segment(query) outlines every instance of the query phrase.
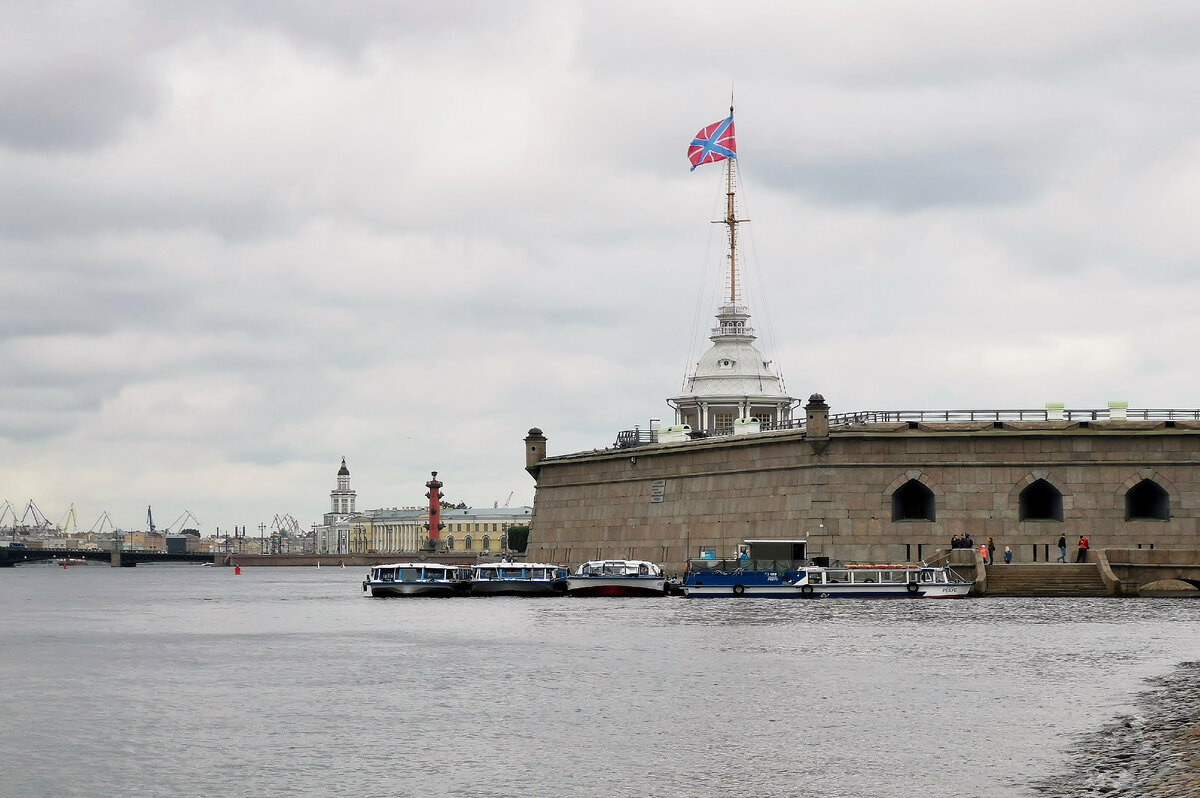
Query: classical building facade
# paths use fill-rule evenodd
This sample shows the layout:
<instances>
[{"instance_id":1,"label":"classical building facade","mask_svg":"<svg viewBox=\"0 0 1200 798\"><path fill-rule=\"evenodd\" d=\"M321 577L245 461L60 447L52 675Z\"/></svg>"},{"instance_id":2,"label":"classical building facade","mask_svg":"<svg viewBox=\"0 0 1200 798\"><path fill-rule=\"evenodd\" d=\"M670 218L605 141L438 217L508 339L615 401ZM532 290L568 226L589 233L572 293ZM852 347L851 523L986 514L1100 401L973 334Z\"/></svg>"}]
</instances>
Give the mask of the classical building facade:
<instances>
[{"instance_id":1,"label":"classical building facade","mask_svg":"<svg viewBox=\"0 0 1200 798\"><path fill-rule=\"evenodd\" d=\"M429 538L429 508L406 507L380 508L360 512L356 510L356 492L351 488L350 473L344 457L336 476L336 488L330 493L330 511L324 514L323 523L314 527L315 554L366 554L370 553L429 554L432 550ZM445 509L442 514L443 524L441 550L459 553L498 554L507 551L509 527L519 524L528 524L532 514L532 507L484 509Z\"/></svg>"},{"instance_id":2,"label":"classical building facade","mask_svg":"<svg viewBox=\"0 0 1200 798\"><path fill-rule=\"evenodd\" d=\"M445 525L443 539L446 550L461 553L498 554L508 550L508 530L514 525L528 525L532 517L533 507L523 506L512 508L472 509L448 509L442 512L442 520Z\"/></svg>"},{"instance_id":3,"label":"classical building facade","mask_svg":"<svg viewBox=\"0 0 1200 798\"><path fill-rule=\"evenodd\" d=\"M1089 536L1092 547L1200 548L1200 411L975 411L956 418L947 413L859 413L831 417L824 399L814 394L792 428L547 457L547 438L536 428L525 439L527 469L538 483L528 555L541 560L572 563L599 557L644 557L678 570L704 546L727 552L746 538L805 538L813 554L849 561L914 561L947 547L954 534L969 533L977 543L993 536L998 546L1011 546L1019 563L1057 557L1056 541L1063 535L1073 549L1081 535Z\"/></svg>"}]
</instances>

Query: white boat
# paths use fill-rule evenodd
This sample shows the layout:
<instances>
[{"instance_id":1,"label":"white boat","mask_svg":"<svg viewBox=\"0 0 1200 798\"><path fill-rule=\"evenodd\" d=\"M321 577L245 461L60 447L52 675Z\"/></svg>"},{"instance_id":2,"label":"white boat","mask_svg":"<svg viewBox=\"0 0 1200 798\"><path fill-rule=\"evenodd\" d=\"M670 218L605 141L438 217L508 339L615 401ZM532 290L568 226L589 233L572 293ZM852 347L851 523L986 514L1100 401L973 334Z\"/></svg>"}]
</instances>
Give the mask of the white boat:
<instances>
[{"instance_id":1,"label":"white boat","mask_svg":"<svg viewBox=\"0 0 1200 798\"><path fill-rule=\"evenodd\" d=\"M532 562L494 562L477 564L471 567L470 594L477 596L514 595L519 596L562 596L566 589L566 577L558 565Z\"/></svg>"},{"instance_id":2,"label":"white boat","mask_svg":"<svg viewBox=\"0 0 1200 798\"><path fill-rule=\"evenodd\" d=\"M863 564L838 567L807 567L804 576L794 582L794 586L804 598L965 598L971 590L972 583L961 579L951 569L920 564Z\"/></svg>"},{"instance_id":3,"label":"white boat","mask_svg":"<svg viewBox=\"0 0 1200 798\"><path fill-rule=\"evenodd\" d=\"M363 584L363 590L373 597L455 596L467 594L470 583L469 569L461 566L422 562L403 562L373 566Z\"/></svg>"},{"instance_id":4,"label":"white boat","mask_svg":"<svg viewBox=\"0 0 1200 798\"><path fill-rule=\"evenodd\" d=\"M666 580L661 567L651 562L638 560L598 560L583 563L567 578L566 590L569 595L578 596L661 596L665 594Z\"/></svg>"}]
</instances>

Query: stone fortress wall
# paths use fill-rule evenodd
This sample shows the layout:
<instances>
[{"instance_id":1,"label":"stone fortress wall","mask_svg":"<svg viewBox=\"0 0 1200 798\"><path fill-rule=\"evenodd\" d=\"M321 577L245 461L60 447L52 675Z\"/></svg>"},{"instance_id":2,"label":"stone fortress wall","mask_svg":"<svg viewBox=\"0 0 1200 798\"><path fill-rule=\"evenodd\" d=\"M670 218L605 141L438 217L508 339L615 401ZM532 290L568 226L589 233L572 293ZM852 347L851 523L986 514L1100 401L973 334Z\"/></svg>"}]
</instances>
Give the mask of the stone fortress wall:
<instances>
[{"instance_id":1,"label":"stone fortress wall","mask_svg":"<svg viewBox=\"0 0 1200 798\"><path fill-rule=\"evenodd\" d=\"M529 554L532 559L573 564L601 557L640 558L663 563L669 572L681 572L686 558L709 546L724 554L746 538L804 538L811 553L848 561L913 562L948 547L953 535L969 531L977 547L992 535L1000 551L1010 545L1017 563L1055 559L1059 535L1065 535L1072 559L1079 536L1088 535L1092 548L1200 548L1200 421L1114 419L927 423L902 422L829 425L827 404L814 394L804 428L546 457L546 438L536 429L526 439L526 466L537 482ZM1141 497L1129 519L1131 491Z\"/></svg>"}]
</instances>

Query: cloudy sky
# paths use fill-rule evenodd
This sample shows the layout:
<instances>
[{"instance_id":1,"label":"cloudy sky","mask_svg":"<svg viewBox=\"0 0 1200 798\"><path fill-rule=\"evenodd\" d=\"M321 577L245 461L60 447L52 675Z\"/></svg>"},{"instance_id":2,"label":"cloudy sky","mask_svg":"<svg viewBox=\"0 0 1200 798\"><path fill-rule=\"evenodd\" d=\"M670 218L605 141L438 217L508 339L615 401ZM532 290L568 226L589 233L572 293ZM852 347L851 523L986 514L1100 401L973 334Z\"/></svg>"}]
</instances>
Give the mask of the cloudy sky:
<instances>
[{"instance_id":1,"label":"cloudy sky","mask_svg":"<svg viewBox=\"0 0 1200 798\"><path fill-rule=\"evenodd\" d=\"M30 498L56 523L74 502L84 530L106 512L124 528L141 528L149 504L160 528L190 510L207 533L293 514L305 527L321 517L344 455L362 508L420 504L430 470L440 471L449 498L479 507L533 502L521 440L532 425L546 430L551 455L611 445L618 431L663 416L710 324L722 255L720 166L688 171L685 147L699 128L725 116L734 89L751 307L764 350L780 365L792 396L822 392L836 412L876 409L1099 407L1123 398L1134 408L1197 407L1200 264L1200 5L1190 2L686 2L262 2L10 1L0 5L0 497L23 511Z\"/></svg>"}]
</instances>

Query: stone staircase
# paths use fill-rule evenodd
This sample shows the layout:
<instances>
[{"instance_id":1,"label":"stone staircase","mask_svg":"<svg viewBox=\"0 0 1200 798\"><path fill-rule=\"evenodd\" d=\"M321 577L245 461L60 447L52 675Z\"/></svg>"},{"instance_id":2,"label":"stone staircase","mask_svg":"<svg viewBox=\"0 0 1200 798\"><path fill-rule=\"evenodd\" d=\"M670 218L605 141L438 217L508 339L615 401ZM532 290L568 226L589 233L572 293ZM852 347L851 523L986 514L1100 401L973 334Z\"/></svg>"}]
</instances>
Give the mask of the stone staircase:
<instances>
[{"instance_id":1,"label":"stone staircase","mask_svg":"<svg viewBox=\"0 0 1200 798\"><path fill-rule=\"evenodd\" d=\"M1072 564L1049 563L1004 565L999 563L986 568L987 596L1034 597L1103 597L1109 595L1096 563Z\"/></svg>"}]
</instances>

